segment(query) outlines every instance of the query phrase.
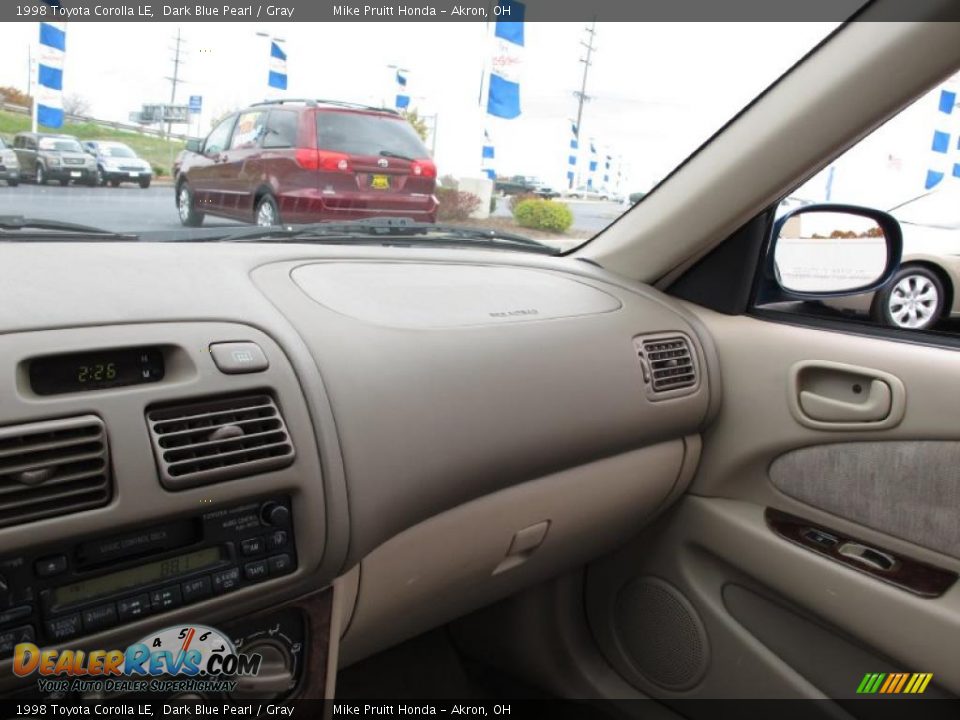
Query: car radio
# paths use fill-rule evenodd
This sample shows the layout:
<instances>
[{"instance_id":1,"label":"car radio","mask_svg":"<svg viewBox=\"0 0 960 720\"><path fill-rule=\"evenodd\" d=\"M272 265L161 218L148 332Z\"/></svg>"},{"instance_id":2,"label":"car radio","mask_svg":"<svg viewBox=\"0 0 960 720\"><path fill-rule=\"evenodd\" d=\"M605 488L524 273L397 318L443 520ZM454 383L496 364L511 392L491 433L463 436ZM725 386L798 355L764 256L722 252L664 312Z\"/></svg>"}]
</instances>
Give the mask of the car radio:
<instances>
[{"instance_id":1,"label":"car radio","mask_svg":"<svg viewBox=\"0 0 960 720\"><path fill-rule=\"evenodd\" d=\"M126 532L81 540L68 546L55 546L0 559L0 658L9 657L17 643L54 644L193 603L295 571L297 564L289 497L263 499Z\"/></svg>"}]
</instances>

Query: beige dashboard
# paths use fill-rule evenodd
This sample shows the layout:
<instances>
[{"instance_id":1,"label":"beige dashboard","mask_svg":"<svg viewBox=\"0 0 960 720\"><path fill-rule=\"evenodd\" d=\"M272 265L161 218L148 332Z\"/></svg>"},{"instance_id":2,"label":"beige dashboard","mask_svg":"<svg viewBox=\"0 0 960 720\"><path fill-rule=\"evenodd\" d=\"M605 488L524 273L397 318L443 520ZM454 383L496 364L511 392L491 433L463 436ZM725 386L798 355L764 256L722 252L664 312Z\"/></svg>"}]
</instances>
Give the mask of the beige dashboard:
<instances>
[{"instance_id":1,"label":"beige dashboard","mask_svg":"<svg viewBox=\"0 0 960 720\"><path fill-rule=\"evenodd\" d=\"M603 552L632 534L685 488L699 459L699 433L719 405L716 356L709 335L682 307L646 286L629 284L584 261L491 251L254 244L124 243L7 243L0 250L5 279L0 318L0 431L52 420L92 416L102 422L109 450L109 494L97 507L0 526L0 560L48 547L74 547L80 540L164 522L209 516L218 510L281 496L290 499L296 570L230 592L104 629L79 628L73 640L103 645L140 635L148 628L183 621L221 622L336 584L341 663L348 663ZM249 397L268 398L282 416L283 462L213 471L214 463L176 472L200 472L183 484L169 481L153 431L179 403L193 413L199 406ZM40 395L31 385L30 368L34 358L144 346L162 349L167 371L154 383ZM266 367L250 372L224 371L215 346L251 342L266 358ZM208 442L253 442L236 424ZM3 473L0 449L0 518L5 488L23 477Z\"/></svg>"}]
</instances>

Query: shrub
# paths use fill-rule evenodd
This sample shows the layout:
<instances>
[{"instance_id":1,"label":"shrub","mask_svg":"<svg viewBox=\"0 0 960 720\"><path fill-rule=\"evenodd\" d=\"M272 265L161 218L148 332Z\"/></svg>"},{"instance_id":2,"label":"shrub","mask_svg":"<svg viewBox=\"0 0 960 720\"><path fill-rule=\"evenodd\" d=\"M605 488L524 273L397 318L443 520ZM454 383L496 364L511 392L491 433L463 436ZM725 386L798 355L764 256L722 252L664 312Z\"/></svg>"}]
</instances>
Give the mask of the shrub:
<instances>
[{"instance_id":1,"label":"shrub","mask_svg":"<svg viewBox=\"0 0 960 720\"><path fill-rule=\"evenodd\" d=\"M438 221L466 221L479 206L481 202L480 198L474 194L444 187L437 189L436 193L439 203L437 217Z\"/></svg>"},{"instance_id":2,"label":"shrub","mask_svg":"<svg viewBox=\"0 0 960 720\"><path fill-rule=\"evenodd\" d=\"M495 213L498 204L498 200L496 195L491 195L490 202L489 211L491 215Z\"/></svg>"},{"instance_id":3,"label":"shrub","mask_svg":"<svg viewBox=\"0 0 960 720\"><path fill-rule=\"evenodd\" d=\"M458 181L453 175L447 174L439 178L440 182L440 186L446 189L458 189Z\"/></svg>"},{"instance_id":4,"label":"shrub","mask_svg":"<svg viewBox=\"0 0 960 720\"><path fill-rule=\"evenodd\" d=\"M152 167L153 173L155 177L160 177L168 174L165 168L159 165L153 164Z\"/></svg>"},{"instance_id":5,"label":"shrub","mask_svg":"<svg viewBox=\"0 0 960 720\"><path fill-rule=\"evenodd\" d=\"M569 229L573 222L573 215L569 208L566 204L544 199L528 199L517 203L513 211L513 215L517 223L522 227L541 230L564 232Z\"/></svg>"},{"instance_id":6,"label":"shrub","mask_svg":"<svg viewBox=\"0 0 960 720\"><path fill-rule=\"evenodd\" d=\"M514 214L518 204L527 200L532 200L539 199L537 196L531 193L526 193L522 194L510 195L508 202L508 206L511 214Z\"/></svg>"}]
</instances>

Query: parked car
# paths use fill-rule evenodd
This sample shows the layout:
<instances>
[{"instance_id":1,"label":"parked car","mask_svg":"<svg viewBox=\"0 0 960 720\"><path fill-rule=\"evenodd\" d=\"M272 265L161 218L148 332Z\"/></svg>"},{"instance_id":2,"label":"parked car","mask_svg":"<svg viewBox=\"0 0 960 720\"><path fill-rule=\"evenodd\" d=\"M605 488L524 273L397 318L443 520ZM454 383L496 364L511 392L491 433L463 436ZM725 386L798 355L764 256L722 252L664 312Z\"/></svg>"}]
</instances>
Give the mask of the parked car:
<instances>
[{"instance_id":1,"label":"parked car","mask_svg":"<svg viewBox=\"0 0 960 720\"><path fill-rule=\"evenodd\" d=\"M565 197L575 199L583 199L600 200L604 201L610 199L611 193L605 189L596 189L585 186L581 186L574 189L568 190L563 193Z\"/></svg>"},{"instance_id":2,"label":"parked car","mask_svg":"<svg viewBox=\"0 0 960 720\"><path fill-rule=\"evenodd\" d=\"M395 111L349 103L300 99L260 102L222 120L203 141L191 140L176 170L175 198L182 224L198 227L207 213L252 222L261 225L396 216L435 223L438 202L435 196L437 168L413 127Z\"/></svg>"},{"instance_id":3,"label":"parked car","mask_svg":"<svg viewBox=\"0 0 960 720\"><path fill-rule=\"evenodd\" d=\"M20 181L20 166L16 154L2 138L0 138L0 179L4 180L8 186L14 187L18 185Z\"/></svg>"},{"instance_id":4,"label":"parked car","mask_svg":"<svg viewBox=\"0 0 960 720\"><path fill-rule=\"evenodd\" d=\"M117 187L123 182L134 182L145 189L150 187L153 172L150 163L138 157L134 151L123 143L112 141L85 141L83 145L86 151L96 159L98 176L98 183L102 185L109 183L113 187Z\"/></svg>"},{"instance_id":5,"label":"parked car","mask_svg":"<svg viewBox=\"0 0 960 720\"><path fill-rule=\"evenodd\" d=\"M557 198L561 194L534 176L515 175L509 178L501 178L496 181L494 187L494 192L504 195L517 195L532 194L547 199Z\"/></svg>"},{"instance_id":6,"label":"parked car","mask_svg":"<svg viewBox=\"0 0 960 720\"><path fill-rule=\"evenodd\" d=\"M72 181L79 182L92 186L96 185L97 173L95 160L85 152L76 137L69 135L26 132L21 132L14 137L14 150L20 164L21 179L30 179L41 185L55 179L64 187Z\"/></svg>"},{"instance_id":7,"label":"parked car","mask_svg":"<svg viewBox=\"0 0 960 720\"><path fill-rule=\"evenodd\" d=\"M635 192L628 195L628 201L631 206L641 201L646 196L647 192Z\"/></svg>"},{"instance_id":8,"label":"parked car","mask_svg":"<svg viewBox=\"0 0 960 720\"><path fill-rule=\"evenodd\" d=\"M903 235L903 248L901 266L893 278L881 291L827 301L826 304L837 309L870 315L872 319L886 326L907 329L928 329L944 318L960 316L960 293L955 292L960 285L960 192L949 190L934 190L888 210L900 223Z\"/></svg>"}]
</instances>

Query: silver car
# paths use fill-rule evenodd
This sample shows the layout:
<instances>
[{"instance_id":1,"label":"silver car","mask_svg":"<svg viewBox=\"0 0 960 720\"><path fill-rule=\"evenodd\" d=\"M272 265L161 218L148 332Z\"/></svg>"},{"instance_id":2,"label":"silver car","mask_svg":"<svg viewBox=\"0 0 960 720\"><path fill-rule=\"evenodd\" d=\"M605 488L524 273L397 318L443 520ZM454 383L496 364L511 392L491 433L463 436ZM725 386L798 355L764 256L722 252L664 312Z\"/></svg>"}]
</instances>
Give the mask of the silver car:
<instances>
[{"instance_id":1,"label":"silver car","mask_svg":"<svg viewBox=\"0 0 960 720\"><path fill-rule=\"evenodd\" d=\"M890 283L880 291L826 302L830 307L869 315L877 322L886 326L907 329L928 329L941 320L960 315L960 299L956 290L960 285L960 190L934 190L899 205L888 211L900 222L903 234L903 254L900 268Z\"/></svg>"},{"instance_id":2,"label":"silver car","mask_svg":"<svg viewBox=\"0 0 960 720\"><path fill-rule=\"evenodd\" d=\"M20 165L15 152L0 137L0 179L4 180L8 186L14 187L18 185L20 181Z\"/></svg>"}]
</instances>

